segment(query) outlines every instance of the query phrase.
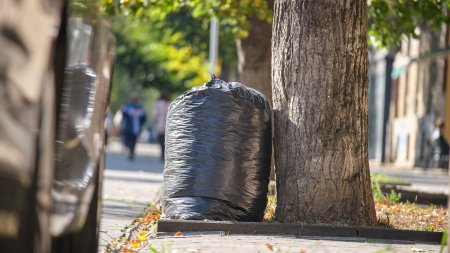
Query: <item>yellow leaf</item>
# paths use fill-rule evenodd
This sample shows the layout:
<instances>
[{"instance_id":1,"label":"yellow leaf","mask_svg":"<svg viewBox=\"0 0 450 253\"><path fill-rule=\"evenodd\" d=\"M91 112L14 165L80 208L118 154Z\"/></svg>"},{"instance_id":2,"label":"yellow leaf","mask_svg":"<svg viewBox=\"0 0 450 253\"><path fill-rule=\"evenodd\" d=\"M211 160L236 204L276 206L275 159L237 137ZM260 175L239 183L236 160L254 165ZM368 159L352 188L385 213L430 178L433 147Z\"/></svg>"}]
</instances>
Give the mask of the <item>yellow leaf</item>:
<instances>
[{"instance_id":1,"label":"yellow leaf","mask_svg":"<svg viewBox=\"0 0 450 253\"><path fill-rule=\"evenodd\" d=\"M141 230L140 232L139 230L139 235L145 236L150 232L146 230Z\"/></svg>"},{"instance_id":2,"label":"yellow leaf","mask_svg":"<svg viewBox=\"0 0 450 253\"><path fill-rule=\"evenodd\" d=\"M133 239L135 240L131 240L130 242L130 246L133 248L138 248L140 245L141 244L139 240Z\"/></svg>"}]
</instances>

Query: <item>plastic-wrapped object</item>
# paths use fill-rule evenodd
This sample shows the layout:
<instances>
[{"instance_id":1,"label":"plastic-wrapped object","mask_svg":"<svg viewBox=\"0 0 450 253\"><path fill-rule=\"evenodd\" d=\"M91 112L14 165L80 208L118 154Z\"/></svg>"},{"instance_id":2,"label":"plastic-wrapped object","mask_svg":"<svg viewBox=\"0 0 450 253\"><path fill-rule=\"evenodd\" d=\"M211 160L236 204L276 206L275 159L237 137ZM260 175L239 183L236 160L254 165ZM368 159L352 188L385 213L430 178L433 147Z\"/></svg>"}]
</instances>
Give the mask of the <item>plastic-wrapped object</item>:
<instances>
[{"instance_id":1,"label":"plastic-wrapped object","mask_svg":"<svg viewBox=\"0 0 450 253\"><path fill-rule=\"evenodd\" d=\"M167 118L166 131L166 151L162 200L163 210L166 217L176 219L201 220L205 219L214 220L261 221L266 206L271 160L271 111L269 102L261 93L237 82L227 83L218 79L214 78L203 86L196 87L179 96L170 106Z\"/></svg>"}]
</instances>

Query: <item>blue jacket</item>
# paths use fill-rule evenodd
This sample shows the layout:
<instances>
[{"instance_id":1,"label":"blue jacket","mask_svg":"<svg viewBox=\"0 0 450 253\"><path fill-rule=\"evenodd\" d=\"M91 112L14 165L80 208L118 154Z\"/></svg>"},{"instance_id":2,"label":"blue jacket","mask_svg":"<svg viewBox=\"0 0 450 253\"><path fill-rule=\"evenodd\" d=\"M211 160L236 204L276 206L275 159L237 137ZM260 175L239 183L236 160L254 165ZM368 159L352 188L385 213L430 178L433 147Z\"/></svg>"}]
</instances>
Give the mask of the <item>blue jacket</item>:
<instances>
[{"instance_id":1,"label":"blue jacket","mask_svg":"<svg viewBox=\"0 0 450 253\"><path fill-rule=\"evenodd\" d=\"M146 120L146 114L145 110L143 106L136 102L131 102L129 103L123 107L122 111L121 132L123 134L132 134L136 136L138 136L141 131L142 127Z\"/></svg>"}]
</instances>

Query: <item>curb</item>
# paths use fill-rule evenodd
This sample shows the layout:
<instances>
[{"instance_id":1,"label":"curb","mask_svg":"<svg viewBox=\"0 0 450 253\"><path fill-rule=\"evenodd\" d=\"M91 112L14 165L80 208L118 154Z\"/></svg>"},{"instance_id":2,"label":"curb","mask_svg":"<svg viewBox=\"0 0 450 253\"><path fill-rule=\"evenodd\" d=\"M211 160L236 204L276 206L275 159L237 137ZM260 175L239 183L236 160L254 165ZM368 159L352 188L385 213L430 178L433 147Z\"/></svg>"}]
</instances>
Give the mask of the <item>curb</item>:
<instances>
[{"instance_id":1,"label":"curb","mask_svg":"<svg viewBox=\"0 0 450 253\"><path fill-rule=\"evenodd\" d=\"M323 225L289 224L277 223L247 222L213 221L182 220L160 219L158 223L158 232L175 232L179 231L186 232L213 231L225 231L234 234L264 234L295 235L298 237L310 236L331 237L357 237L370 239L374 239L412 241L424 242L440 244L443 234L442 232L432 232L383 228L369 227L351 227L343 226L343 227Z\"/></svg>"}]
</instances>

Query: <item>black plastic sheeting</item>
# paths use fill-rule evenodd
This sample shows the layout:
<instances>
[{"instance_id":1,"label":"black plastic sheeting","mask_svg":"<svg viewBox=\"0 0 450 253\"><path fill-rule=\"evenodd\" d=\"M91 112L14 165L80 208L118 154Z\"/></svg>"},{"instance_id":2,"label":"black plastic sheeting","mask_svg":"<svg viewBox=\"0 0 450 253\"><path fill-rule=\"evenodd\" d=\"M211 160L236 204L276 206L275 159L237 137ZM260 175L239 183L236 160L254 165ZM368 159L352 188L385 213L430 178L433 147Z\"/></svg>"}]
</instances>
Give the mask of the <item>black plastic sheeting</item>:
<instances>
[{"instance_id":1,"label":"black plastic sheeting","mask_svg":"<svg viewBox=\"0 0 450 253\"><path fill-rule=\"evenodd\" d=\"M162 200L164 214L167 218L193 220L214 220L261 221L266 207L268 186L271 162L271 110L269 102L262 93L237 82L228 83L214 78L203 86L196 87L179 96L170 106L167 118L166 131L166 151Z\"/></svg>"}]
</instances>

